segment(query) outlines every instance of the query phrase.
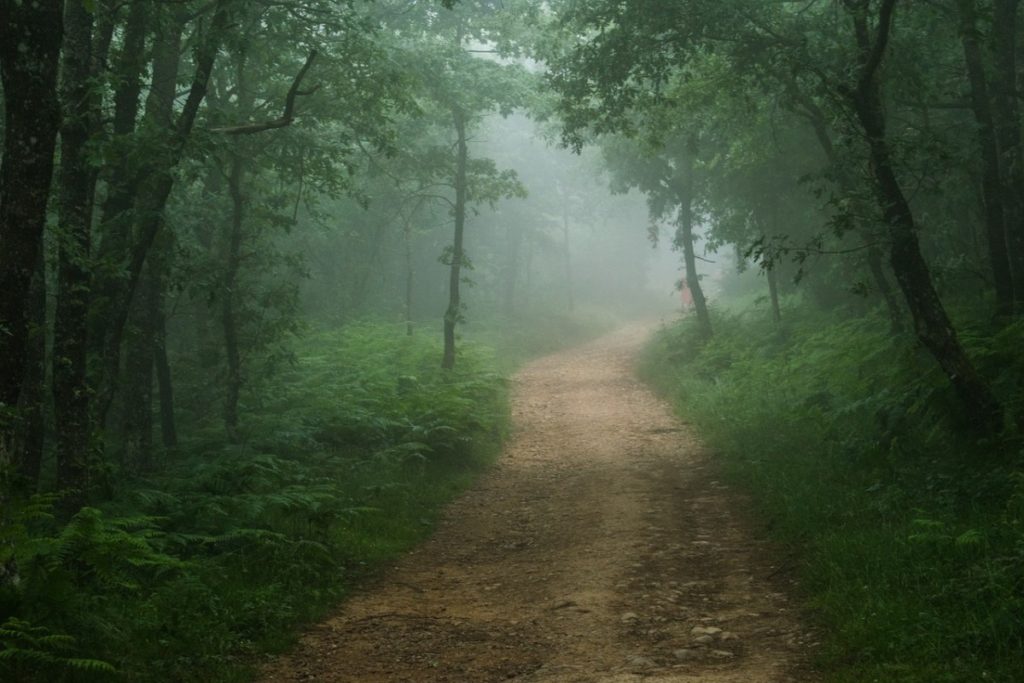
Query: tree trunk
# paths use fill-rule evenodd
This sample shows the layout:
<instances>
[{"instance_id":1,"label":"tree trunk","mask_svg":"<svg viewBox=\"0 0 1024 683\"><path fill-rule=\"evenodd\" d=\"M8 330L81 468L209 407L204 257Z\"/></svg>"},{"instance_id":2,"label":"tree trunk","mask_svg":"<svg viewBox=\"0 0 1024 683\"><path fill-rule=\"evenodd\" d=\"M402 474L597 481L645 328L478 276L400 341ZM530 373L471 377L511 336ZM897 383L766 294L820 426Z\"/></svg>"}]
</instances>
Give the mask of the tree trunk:
<instances>
[{"instance_id":1,"label":"tree trunk","mask_svg":"<svg viewBox=\"0 0 1024 683\"><path fill-rule=\"evenodd\" d=\"M679 190L679 199L680 203L678 229L676 237L676 246L683 248L686 284L693 298L694 306L702 336L706 339L710 339L713 333L706 298L703 292L696 266L693 231L694 171L692 158L688 156L684 161L683 176Z\"/></svg>"},{"instance_id":2,"label":"tree trunk","mask_svg":"<svg viewBox=\"0 0 1024 683\"><path fill-rule=\"evenodd\" d=\"M69 492L68 508L73 509L81 500L87 487L92 437L90 418L91 393L87 378L88 322L91 270L89 264L91 248L91 229L96 176L86 157L86 146L97 124L99 109L91 81L92 69L93 14L80 2L68 2L64 16L65 36L61 69L62 78L61 89L63 120L60 135L61 162L59 175L58 286L54 330L53 394L57 434L57 484L59 489Z\"/></svg>"},{"instance_id":3,"label":"tree trunk","mask_svg":"<svg viewBox=\"0 0 1024 683\"><path fill-rule=\"evenodd\" d=\"M37 269L32 279L29 295L31 306L31 317L26 358L26 374L19 399L19 431L13 451L21 458L15 465L15 476L18 488L30 493L35 492L38 482L45 443L46 370L47 322L46 279L45 254L41 248L37 261Z\"/></svg>"},{"instance_id":4,"label":"tree trunk","mask_svg":"<svg viewBox=\"0 0 1024 683\"><path fill-rule=\"evenodd\" d=\"M120 285L109 307L108 323L104 341L103 385L97 403L98 423L103 424L117 390L122 340L131 304L148 254L163 224L162 216L174 184L173 170L181 159L209 84L210 77L229 18L227 8L231 0L217 0L213 10L213 16L197 50L195 71L183 108L177 119L166 132L168 139L162 149L153 151L153 159L140 173L141 178L133 216L135 240L128 252L125 281ZM154 84L157 75L154 67Z\"/></svg>"},{"instance_id":5,"label":"tree trunk","mask_svg":"<svg viewBox=\"0 0 1024 683\"><path fill-rule=\"evenodd\" d=\"M366 310L366 302L369 291L370 279L375 276L381 276L382 270L379 266L380 254L391 219L383 218L376 225L371 236L369 253L364 255L360 262L362 272L356 279L351 300L353 313L357 315ZM387 283L380 283L381 288Z\"/></svg>"},{"instance_id":6,"label":"tree trunk","mask_svg":"<svg viewBox=\"0 0 1024 683\"><path fill-rule=\"evenodd\" d=\"M453 111L453 120L457 138L457 149L455 181L455 199L454 216L455 224L450 266L449 289L449 303L444 319L444 349L442 363L444 369L453 369L455 364L455 334L456 326L461 317L461 304L460 295L461 273L464 257L463 246L467 198L467 182L468 148L466 137L466 126L465 115L457 106Z\"/></svg>"},{"instance_id":7,"label":"tree trunk","mask_svg":"<svg viewBox=\"0 0 1024 683\"><path fill-rule=\"evenodd\" d=\"M936 359L965 405L971 424L990 433L998 431L1002 421L1002 409L988 385L980 376L961 344L933 284L929 270L920 249L915 221L910 207L896 174L886 134L886 124L877 73L887 45L894 0L886 0L882 9L875 44L871 46L866 15L854 12L853 21L860 54L861 75L856 88L849 91L851 104L867 140L876 193L891 242L890 262L911 313L917 337Z\"/></svg>"},{"instance_id":8,"label":"tree trunk","mask_svg":"<svg viewBox=\"0 0 1024 683\"><path fill-rule=\"evenodd\" d=\"M1022 155L1020 113L1017 100L1016 33L1019 0L993 0L993 24L991 32L991 47L994 69L992 92L994 130L999 152L1002 206L1005 230L1005 248L1013 284L1015 312L1020 312L1024 303L1024 155Z\"/></svg>"},{"instance_id":9,"label":"tree trunk","mask_svg":"<svg viewBox=\"0 0 1024 683\"><path fill-rule=\"evenodd\" d=\"M564 268L566 284L567 307L569 313L573 313L575 307L573 281L573 276L571 256L569 201L568 193L563 191L562 203L563 203L562 221L564 260Z\"/></svg>"},{"instance_id":10,"label":"tree trunk","mask_svg":"<svg viewBox=\"0 0 1024 683\"><path fill-rule=\"evenodd\" d=\"M145 42L149 18L149 3L140 0L131 4L125 25L122 49L117 54L113 70L118 80L113 99L114 110L112 127L113 144L127 147L136 128L145 62ZM102 239L98 250L100 263L122 263L128 248L131 220L130 213L137 189L139 162L133 162L133 156L122 149L107 179L107 197L102 206L100 220ZM147 106L147 116L168 125L177 76L182 26L179 21L175 26L157 32L153 48L153 78L150 87L150 102ZM119 283L119 273L104 273L97 281L96 290L104 297L113 297ZM98 341L102 344L103 329L94 327Z\"/></svg>"},{"instance_id":11,"label":"tree trunk","mask_svg":"<svg viewBox=\"0 0 1024 683\"><path fill-rule=\"evenodd\" d=\"M124 372L123 421L126 465L138 472L145 472L153 469L153 389L154 369L159 385L161 428L164 446L172 446L177 444L173 413L173 396L170 373L165 349L166 337L166 324L164 306L166 291L166 275L171 248L170 236L162 232L150 253L132 310L125 341L127 353Z\"/></svg>"},{"instance_id":12,"label":"tree trunk","mask_svg":"<svg viewBox=\"0 0 1024 683\"><path fill-rule=\"evenodd\" d=\"M152 409L152 393L154 358L153 328L148 301L153 294L153 284L152 261L146 268L140 281L138 295L133 302L125 337L125 356L123 389L121 393L122 415L122 427L124 442L123 464L128 470L139 473L150 471L152 464L152 434L153 430Z\"/></svg>"},{"instance_id":13,"label":"tree trunk","mask_svg":"<svg viewBox=\"0 0 1024 683\"><path fill-rule=\"evenodd\" d=\"M765 273L769 291L769 296L773 322L777 324L781 323L781 311L779 299L777 274L774 262L768 262L765 269ZM771 194L767 199L767 217L770 223L762 228L765 233L778 234L782 227L780 218L779 197Z\"/></svg>"},{"instance_id":14,"label":"tree trunk","mask_svg":"<svg viewBox=\"0 0 1024 683\"><path fill-rule=\"evenodd\" d=\"M29 292L41 245L52 178L54 153L60 121L60 108L57 90L58 62L63 30L62 3L57 0L39 0L30 3L17 0L0 0L0 79L7 97L3 99L4 115L4 146L0 169L0 327L4 332L0 336L0 482L2 486L11 466L23 456L13 452L18 420L14 413L27 370L26 359L32 306ZM0 488L0 499L6 493Z\"/></svg>"},{"instance_id":15,"label":"tree trunk","mask_svg":"<svg viewBox=\"0 0 1024 683\"><path fill-rule=\"evenodd\" d=\"M993 277L996 299L996 313L1000 316L1010 316L1014 310L1014 284L1007 252L1007 234L1003 208L1001 188L1003 182L1000 171L999 150L995 133L995 126L983 56L978 39L976 0L957 0L961 40L970 89L972 108L978 128L977 137L982 167L981 187L989 258Z\"/></svg>"},{"instance_id":16,"label":"tree trunk","mask_svg":"<svg viewBox=\"0 0 1024 683\"><path fill-rule=\"evenodd\" d=\"M903 312L901 308L897 297L884 270L882 251L877 246L869 246L867 250L867 263L876 285L885 303L890 323L890 333L895 336L901 334L905 331Z\"/></svg>"},{"instance_id":17,"label":"tree trunk","mask_svg":"<svg viewBox=\"0 0 1024 683\"><path fill-rule=\"evenodd\" d=\"M154 361L158 386L162 445L167 448L174 448L178 444L172 377L167 351L166 308L166 275L168 267L165 258L162 258L152 268L153 285L149 302L149 316L153 326L153 341ZM164 246L162 250L165 257L168 250Z\"/></svg>"},{"instance_id":18,"label":"tree trunk","mask_svg":"<svg viewBox=\"0 0 1024 683\"><path fill-rule=\"evenodd\" d=\"M142 473L153 469L153 389L154 369L158 385L162 442L165 447L175 447L177 440L170 370L166 352L166 319L164 307L166 292L166 275L171 246L168 234L161 234L148 259L133 310L126 341L127 354L125 366L124 401L125 454L127 464Z\"/></svg>"},{"instance_id":19,"label":"tree trunk","mask_svg":"<svg viewBox=\"0 0 1024 683\"><path fill-rule=\"evenodd\" d=\"M414 273L412 248L411 215L409 220L406 224L403 232L404 246L404 253L406 277L405 286L405 300L404 305L405 311L406 333L409 337L413 336L414 329L412 316L413 306L414 282Z\"/></svg>"},{"instance_id":20,"label":"tree trunk","mask_svg":"<svg viewBox=\"0 0 1024 683\"><path fill-rule=\"evenodd\" d=\"M503 308L506 317L514 316L516 305L516 291L519 278L523 236L523 230L521 226L511 226L506 228L506 249L505 278Z\"/></svg>"},{"instance_id":21,"label":"tree trunk","mask_svg":"<svg viewBox=\"0 0 1024 683\"><path fill-rule=\"evenodd\" d=\"M92 48L93 58L91 66L93 73L100 74L107 71L107 60L114 33L117 27L120 4L118 0L103 0L94 4L94 26Z\"/></svg>"},{"instance_id":22,"label":"tree trunk","mask_svg":"<svg viewBox=\"0 0 1024 683\"><path fill-rule=\"evenodd\" d=\"M786 90L801 107L800 113L809 121L819 144L828 162L836 174L836 183L841 191L852 197L858 194L854 191L855 181L835 151L825 114L813 99L801 92L795 82L789 80L786 84ZM901 334L904 328L903 313L885 271L880 249L872 244L880 238L866 226L860 224L855 230L868 245L867 254L867 261L869 272L886 307L890 321L890 331L894 334Z\"/></svg>"},{"instance_id":23,"label":"tree trunk","mask_svg":"<svg viewBox=\"0 0 1024 683\"><path fill-rule=\"evenodd\" d=\"M232 153L228 185L232 204L231 218L226 238L225 269L222 284L221 296L222 318L227 366L226 388L224 410L225 427L230 441L236 442L238 438L238 404L242 382L241 365L236 314L237 288L237 279L240 262L245 203L242 188L244 173L242 158L236 153Z\"/></svg>"}]
</instances>

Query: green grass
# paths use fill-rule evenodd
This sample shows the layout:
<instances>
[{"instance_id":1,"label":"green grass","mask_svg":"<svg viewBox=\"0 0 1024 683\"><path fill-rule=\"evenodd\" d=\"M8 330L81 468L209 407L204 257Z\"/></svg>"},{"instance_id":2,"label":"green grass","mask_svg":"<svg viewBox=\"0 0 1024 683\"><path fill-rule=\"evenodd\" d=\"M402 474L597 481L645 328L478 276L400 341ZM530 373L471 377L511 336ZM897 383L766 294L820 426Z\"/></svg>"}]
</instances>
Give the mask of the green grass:
<instances>
[{"instance_id":1,"label":"green grass","mask_svg":"<svg viewBox=\"0 0 1024 683\"><path fill-rule=\"evenodd\" d=\"M280 651L293 642L298 625L321 617L357 584L430 534L444 505L470 484L496 457L507 426L506 383L489 351L467 344L455 373L440 371L438 344L421 336L406 338L399 330L375 325L355 325L306 338L296 349L297 363L264 380L252 394L240 444L226 444L216 416L186 426L189 437L161 471L125 484L100 506L83 510L66 525L54 520L49 499L39 498L9 506L0 529L0 566L17 567L19 582L4 581L0 590L0 679L7 681L123 680L140 681L242 681L266 653Z\"/></svg>"},{"instance_id":2,"label":"green grass","mask_svg":"<svg viewBox=\"0 0 1024 683\"><path fill-rule=\"evenodd\" d=\"M726 473L752 493L772 534L790 547L798 565L805 600L826 636L819 659L831 682L931 683L1024 680L1024 466L1015 437L990 442L972 435L941 375L909 338L891 338L882 319L839 320L794 309L780 329L765 321L764 313L717 316L715 339L703 346L689 322L664 330L645 352L643 376L671 399L717 454ZM1019 406L1021 327L995 332L967 325L964 340L1009 405Z\"/></svg>"}]
</instances>

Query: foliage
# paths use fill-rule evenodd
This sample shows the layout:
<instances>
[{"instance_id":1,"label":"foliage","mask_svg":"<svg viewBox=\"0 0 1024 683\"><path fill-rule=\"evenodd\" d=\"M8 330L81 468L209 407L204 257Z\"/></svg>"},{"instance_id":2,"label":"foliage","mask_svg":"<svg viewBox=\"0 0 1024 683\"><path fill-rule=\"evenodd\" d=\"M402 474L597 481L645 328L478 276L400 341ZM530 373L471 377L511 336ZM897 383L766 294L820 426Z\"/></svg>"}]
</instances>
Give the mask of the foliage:
<instances>
[{"instance_id":1,"label":"foliage","mask_svg":"<svg viewBox=\"0 0 1024 683\"><path fill-rule=\"evenodd\" d=\"M82 678L106 676L117 672L110 664L100 660L69 657L64 654L75 646L75 639L69 636L54 634L44 627L36 627L27 622L11 617L0 626L0 642L4 643L0 654L0 672L6 680L14 682L38 680L38 676L43 675L52 681L69 674Z\"/></svg>"},{"instance_id":2,"label":"foliage","mask_svg":"<svg viewBox=\"0 0 1024 683\"><path fill-rule=\"evenodd\" d=\"M16 573L3 580L0 670L5 680L96 680L110 679L202 681L236 679L252 664L257 653L286 646L296 623L314 618L337 601L360 578L425 536L442 506L484 467L503 435L506 421L505 385L484 349L468 346L456 373L440 372L436 344L389 326L365 323L308 337L297 350L297 362L259 387L266 403L243 423L243 440L237 445L225 443L213 417L191 427L177 459L157 473L124 482L102 508L84 508L64 524L52 515L53 498L38 497L7 511L0 532L0 565Z\"/></svg>"},{"instance_id":3,"label":"foliage","mask_svg":"<svg viewBox=\"0 0 1024 683\"><path fill-rule=\"evenodd\" d=\"M719 314L715 343L702 346L690 320L663 330L646 353L644 375L670 397L720 457L725 468L753 494L772 533L791 548L811 610L819 619L826 642L821 655L829 680L913 682L1016 681L1024 675L1019 652L1024 633L1023 532L1021 513L1023 461L1013 445L966 437L956 401L929 359L899 336L891 337L878 317L849 318L810 312L805 308L788 309L784 327L771 326L762 313ZM1020 339L1019 324L994 337L974 325L969 345L986 366L1005 370L1003 392L1017 391L1019 372L1006 338Z\"/></svg>"}]
</instances>

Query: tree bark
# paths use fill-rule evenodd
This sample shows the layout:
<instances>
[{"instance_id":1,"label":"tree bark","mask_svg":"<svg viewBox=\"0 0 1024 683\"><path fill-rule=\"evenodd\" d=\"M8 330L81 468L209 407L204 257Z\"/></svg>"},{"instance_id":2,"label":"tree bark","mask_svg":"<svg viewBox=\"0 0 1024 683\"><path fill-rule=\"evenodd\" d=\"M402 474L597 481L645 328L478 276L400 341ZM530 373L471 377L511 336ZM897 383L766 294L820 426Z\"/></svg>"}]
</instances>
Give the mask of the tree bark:
<instances>
[{"instance_id":1,"label":"tree bark","mask_svg":"<svg viewBox=\"0 0 1024 683\"><path fill-rule=\"evenodd\" d=\"M676 236L676 245L683 248L686 284L692 294L699 327L704 338L709 340L713 334L712 326L705 296L701 286L696 264L693 230L694 174L694 160L689 154L681 163L683 164L681 181L678 192L680 206L679 211L678 230ZM690 144L691 152L694 145Z\"/></svg>"},{"instance_id":2,"label":"tree bark","mask_svg":"<svg viewBox=\"0 0 1024 683\"><path fill-rule=\"evenodd\" d=\"M852 12L854 30L860 54L860 75L856 87L848 92L851 104L867 140L876 193L891 242L890 262L911 313L917 338L931 353L945 373L964 404L972 425L990 433L999 431L1002 420L1002 408L966 353L934 287L928 267L921 253L914 216L896 174L886 133L886 124L877 73L886 52L895 0L883 0L876 36L872 45L867 23L866 9Z\"/></svg>"},{"instance_id":3,"label":"tree bark","mask_svg":"<svg viewBox=\"0 0 1024 683\"><path fill-rule=\"evenodd\" d=\"M410 216L406 223L403 233L404 251L405 271L405 288L404 305L405 313L406 333L409 337L413 336L414 331L413 320L413 308L414 280L415 274L413 265L412 246L412 216Z\"/></svg>"},{"instance_id":4,"label":"tree bark","mask_svg":"<svg viewBox=\"0 0 1024 683\"><path fill-rule=\"evenodd\" d=\"M226 387L224 409L224 421L229 440L236 442L238 438L238 404L242 382L241 360L237 324L236 308L238 280L244 219L245 201L242 191L244 171L242 158L236 153L232 153L228 183L232 206L232 211L226 238L225 268L221 290L221 309L227 367Z\"/></svg>"},{"instance_id":5,"label":"tree bark","mask_svg":"<svg viewBox=\"0 0 1024 683\"><path fill-rule=\"evenodd\" d=\"M122 49L117 54L113 70L118 83L113 96L114 109L112 126L113 144L126 147L136 129L145 60L145 42L149 20L149 2L139 0L131 4L125 25ZM133 155L121 151L107 179L107 196L101 211L102 241L99 246L100 261L118 262L124 258L129 240L130 212L137 188L138 163L132 163ZM147 108L147 116L160 119L166 125L172 103L177 75L182 25L178 22L175 26L157 32L153 48L153 78L150 87L150 104ZM98 288L106 296L111 296L118 283L118 276L109 274L99 279ZM166 111L167 115L161 115L156 109ZM97 336L102 341L102 329Z\"/></svg>"},{"instance_id":6,"label":"tree bark","mask_svg":"<svg viewBox=\"0 0 1024 683\"><path fill-rule=\"evenodd\" d=\"M31 317L26 358L26 374L19 399L19 430L14 451L19 457L14 473L18 488L30 493L35 491L38 483L45 443L45 429L47 338L47 314L45 253L41 248L37 261L37 269L32 279L29 295L31 306Z\"/></svg>"},{"instance_id":7,"label":"tree bark","mask_svg":"<svg viewBox=\"0 0 1024 683\"><path fill-rule=\"evenodd\" d=\"M195 70L185 103L180 114L166 131L168 139L162 149L154 150L150 163L140 173L141 179L136 199L133 220L135 239L128 253L125 278L112 300L109 309L109 321L104 340L104 381L99 397L97 410L100 424L105 419L117 391L122 339L132 301L148 254L163 224L163 213L174 184L173 170L181 160L186 143L192 131L200 107L206 95L210 78L229 18L227 8L231 0L217 0L213 10L213 16L197 50ZM157 75L154 68L154 83Z\"/></svg>"},{"instance_id":8,"label":"tree bark","mask_svg":"<svg viewBox=\"0 0 1024 683\"><path fill-rule=\"evenodd\" d=\"M890 327L890 334L895 336L901 334L905 331L904 318L897 296L890 283L884 269L882 252L877 246L869 246L867 250L867 263L876 285L885 303L889 317Z\"/></svg>"},{"instance_id":9,"label":"tree bark","mask_svg":"<svg viewBox=\"0 0 1024 683\"><path fill-rule=\"evenodd\" d=\"M158 336L155 347L155 365L157 376L159 396L160 422L162 443L165 448L175 448L178 444L174 395L171 370L166 347L166 325L158 327Z\"/></svg>"},{"instance_id":10,"label":"tree bark","mask_svg":"<svg viewBox=\"0 0 1024 683\"><path fill-rule=\"evenodd\" d=\"M0 80L8 97L4 98L4 147L0 170L0 328L3 332L0 336L0 486L11 466L22 457L13 452L18 425L16 411L26 370L26 357L31 315L31 300L28 294L41 245L52 178L56 137L60 124L60 108L57 90L58 62L63 33L62 2L55 0L39 0L30 3L17 0L0 0Z\"/></svg>"},{"instance_id":11,"label":"tree bark","mask_svg":"<svg viewBox=\"0 0 1024 683\"><path fill-rule=\"evenodd\" d=\"M1000 167L1000 156L995 131L995 125L987 77L978 37L976 0L957 0L961 41L969 84L972 108L977 125L977 140L982 168L981 187L989 258L996 298L996 313L1000 316L1010 316L1014 310L1014 283L1007 251L1007 235L1001 189L1003 182Z\"/></svg>"},{"instance_id":12,"label":"tree bark","mask_svg":"<svg viewBox=\"0 0 1024 683\"><path fill-rule=\"evenodd\" d=\"M769 291L769 296L773 323L780 324L782 318L779 298L777 274L774 261L766 264L765 273ZM767 217L770 222L765 233L777 234L782 227L780 219L779 197L772 195L767 198Z\"/></svg>"},{"instance_id":13,"label":"tree bark","mask_svg":"<svg viewBox=\"0 0 1024 683\"><path fill-rule=\"evenodd\" d=\"M53 390L57 437L57 487L69 493L68 508L73 509L87 490L92 437L90 414L91 394L87 374L91 233L96 175L86 156L86 146L97 125L99 114L99 105L91 82L92 70L93 14L80 2L68 2L64 16L65 36L61 69L62 76L61 91L63 122L60 133L59 207L57 301L54 325Z\"/></svg>"},{"instance_id":14,"label":"tree bark","mask_svg":"<svg viewBox=\"0 0 1024 683\"><path fill-rule=\"evenodd\" d=\"M562 203L562 223L564 258L564 268L566 284L567 308L569 313L573 313L575 308L570 235L570 215L569 198L567 192L563 192Z\"/></svg>"},{"instance_id":15,"label":"tree bark","mask_svg":"<svg viewBox=\"0 0 1024 683\"><path fill-rule=\"evenodd\" d=\"M121 394L123 443L124 447L123 464L130 471L138 473L150 471L152 464L152 434L153 430L152 409L152 392L154 359L153 328L148 301L153 294L152 261L145 269L139 284L138 295L133 302L125 337L125 356L123 390Z\"/></svg>"},{"instance_id":16,"label":"tree bark","mask_svg":"<svg viewBox=\"0 0 1024 683\"><path fill-rule=\"evenodd\" d=\"M151 275L153 282L148 303L149 317L152 322L154 359L159 397L160 420L162 443L165 448L175 448L178 442L172 376L167 352L166 305L168 261L169 245L160 245L161 259L154 259Z\"/></svg>"},{"instance_id":17,"label":"tree bark","mask_svg":"<svg viewBox=\"0 0 1024 683\"><path fill-rule=\"evenodd\" d=\"M455 342L456 326L461 317L461 302L460 295L461 273L464 257L463 247L467 200L467 180L468 152L465 113L456 106L453 110L453 121L456 133L456 145L457 149L455 175L455 195L454 218L455 224L450 266L449 287L449 303L444 318L444 326L443 330L444 344L442 367L449 370L454 368L456 351Z\"/></svg>"},{"instance_id":18,"label":"tree bark","mask_svg":"<svg viewBox=\"0 0 1024 683\"><path fill-rule=\"evenodd\" d=\"M994 0L992 8L991 50L994 68L992 87L993 114L995 135L999 150L1002 206L1005 230L1005 248L1013 284L1015 312L1019 313L1024 305L1024 157L1022 153L1020 113L1018 102L1016 43L1017 19L1019 0Z\"/></svg>"}]
</instances>

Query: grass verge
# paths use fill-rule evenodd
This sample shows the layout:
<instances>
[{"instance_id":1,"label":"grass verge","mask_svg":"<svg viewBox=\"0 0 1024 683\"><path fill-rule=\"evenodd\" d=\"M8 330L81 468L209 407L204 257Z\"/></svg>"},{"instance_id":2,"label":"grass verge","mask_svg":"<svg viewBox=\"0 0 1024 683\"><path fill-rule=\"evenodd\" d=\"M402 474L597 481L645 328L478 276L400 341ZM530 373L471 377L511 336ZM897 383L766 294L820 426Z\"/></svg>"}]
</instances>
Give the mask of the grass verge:
<instances>
[{"instance_id":1,"label":"grass verge","mask_svg":"<svg viewBox=\"0 0 1024 683\"><path fill-rule=\"evenodd\" d=\"M959 683L1024 681L1024 465L1017 440L985 441L974 437L958 415L956 400L931 362L906 338L887 335L885 321L873 318L842 321L790 310L785 326L775 326L752 314L716 315L714 340L702 345L691 320L663 330L646 350L642 376L675 403L679 413L694 424L730 477L751 492L775 537L789 546L797 559L806 599L827 636L819 658L830 682ZM963 339L1009 405L1019 406L1021 326L997 332L968 327Z\"/></svg>"}]
</instances>

